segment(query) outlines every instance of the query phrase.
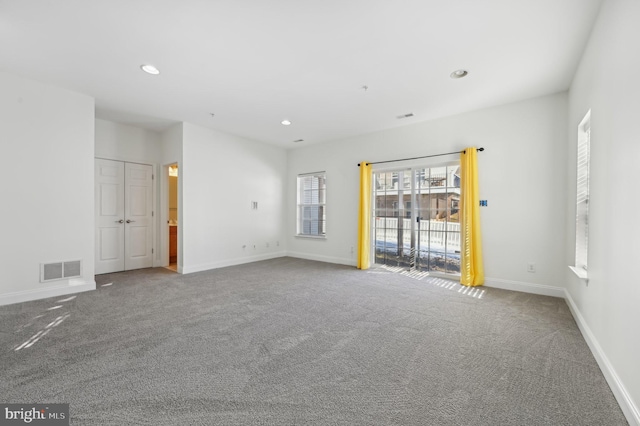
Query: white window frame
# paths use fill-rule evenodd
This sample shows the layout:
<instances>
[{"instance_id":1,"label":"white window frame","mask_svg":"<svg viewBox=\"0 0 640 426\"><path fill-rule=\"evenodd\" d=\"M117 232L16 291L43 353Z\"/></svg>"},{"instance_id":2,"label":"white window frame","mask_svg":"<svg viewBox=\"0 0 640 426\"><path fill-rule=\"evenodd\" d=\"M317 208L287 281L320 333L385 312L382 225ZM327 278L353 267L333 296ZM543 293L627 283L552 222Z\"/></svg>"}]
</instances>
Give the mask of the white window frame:
<instances>
[{"instance_id":1,"label":"white window frame","mask_svg":"<svg viewBox=\"0 0 640 426\"><path fill-rule=\"evenodd\" d=\"M301 174L297 175L297 205L296 236L307 238L318 238L322 239L326 238L326 171ZM310 196L305 200L303 196L306 190Z\"/></svg>"},{"instance_id":2,"label":"white window frame","mask_svg":"<svg viewBox=\"0 0 640 426\"><path fill-rule=\"evenodd\" d=\"M569 267L578 277L584 280L588 280L588 246L589 224L589 211L590 195L589 191L590 167L590 135L591 131L590 120L591 111L589 110L581 122L578 127L577 157L576 160L576 214L575 257L574 265Z\"/></svg>"}]
</instances>

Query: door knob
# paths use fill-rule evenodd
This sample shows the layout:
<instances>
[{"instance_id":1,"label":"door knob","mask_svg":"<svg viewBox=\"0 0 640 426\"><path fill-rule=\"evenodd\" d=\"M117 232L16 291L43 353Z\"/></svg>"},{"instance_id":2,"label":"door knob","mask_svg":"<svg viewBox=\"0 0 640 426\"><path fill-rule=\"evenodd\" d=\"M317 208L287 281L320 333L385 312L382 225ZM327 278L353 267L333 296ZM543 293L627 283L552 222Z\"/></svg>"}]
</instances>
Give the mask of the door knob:
<instances>
[{"instance_id":1,"label":"door knob","mask_svg":"<svg viewBox=\"0 0 640 426\"><path fill-rule=\"evenodd\" d=\"M124 220L122 219L119 220L115 222L118 223L122 223L120 224L124 223Z\"/></svg>"},{"instance_id":2,"label":"door knob","mask_svg":"<svg viewBox=\"0 0 640 426\"><path fill-rule=\"evenodd\" d=\"M127 223L132 223L136 221L132 220L127 219L126 222Z\"/></svg>"}]
</instances>

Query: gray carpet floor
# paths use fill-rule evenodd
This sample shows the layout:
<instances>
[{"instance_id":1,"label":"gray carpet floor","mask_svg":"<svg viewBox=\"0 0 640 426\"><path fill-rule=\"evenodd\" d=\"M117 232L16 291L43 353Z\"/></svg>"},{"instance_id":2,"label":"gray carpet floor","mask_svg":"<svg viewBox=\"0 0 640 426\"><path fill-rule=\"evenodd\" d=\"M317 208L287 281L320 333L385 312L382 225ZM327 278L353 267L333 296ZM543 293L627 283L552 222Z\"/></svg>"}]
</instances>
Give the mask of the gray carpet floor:
<instances>
[{"instance_id":1,"label":"gray carpet floor","mask_svg":"<svg viewBox=\"0 0 640 426\"><path fill-rule=\"evenodd\" d=\"M627 425L622 413L563 299L485 288L469 290L449 280L393 272L380 266L364 272L350 267L290 258L283 258L181 276L162 268L96 276L97 291L0 307L0 402L70 402L71 424L79 425Z\"/></svg>"}]
</instances>

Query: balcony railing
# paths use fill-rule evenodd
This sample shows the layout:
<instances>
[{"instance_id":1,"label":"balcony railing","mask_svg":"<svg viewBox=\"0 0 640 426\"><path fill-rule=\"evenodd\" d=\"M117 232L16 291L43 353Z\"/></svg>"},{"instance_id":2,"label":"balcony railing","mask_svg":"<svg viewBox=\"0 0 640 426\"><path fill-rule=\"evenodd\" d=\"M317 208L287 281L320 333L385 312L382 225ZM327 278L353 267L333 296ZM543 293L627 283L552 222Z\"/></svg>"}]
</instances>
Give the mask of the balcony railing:
<instances>
[{"instance_id":1,"label":"balcony railing","mask_svg":"<svg viewBox=\"0 0 640 426\"><path fill-rule=\"evenodd\" d=\"M416 224L416 229L420 231L418 234L419 243L421 247L435 246L446 247L448 251L459 251L461 246L460 237L460 223L434 220L422 220ZM391 241L399 243L398 238L398 218L383 218L375 217L375 239L378 241ZM411 223L412 219L402 219L402 246L408 246L411 244Z\"/></svg>"}]
</instances>

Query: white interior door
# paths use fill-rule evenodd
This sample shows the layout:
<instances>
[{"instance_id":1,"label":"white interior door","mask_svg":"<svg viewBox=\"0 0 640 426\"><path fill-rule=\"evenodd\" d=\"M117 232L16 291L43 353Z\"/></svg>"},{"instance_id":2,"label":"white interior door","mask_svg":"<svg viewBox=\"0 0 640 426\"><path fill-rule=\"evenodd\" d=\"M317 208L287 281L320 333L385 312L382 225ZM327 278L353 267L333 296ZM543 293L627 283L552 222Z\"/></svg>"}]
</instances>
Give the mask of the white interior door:
<instances>
[{"instance_id":1,"label":"white interior door","mask_svg":"<svg viewBox=\"0 0 640 426\"><path fill-rule=\"evenodd\" d=\"M96 255L95 268L97 274L149 267L153 266L153 185L152 166L111 160L96 159L95 166Z\"/></svg>"},{"instance_id":2,"label":"white interior door","mask_svg":"<svg viewBox=\"0 0 640 426\"><path fill-rule=\"evenodd\" d=\"M95 265L95 273L99 274L125 270L125 257L124 253L125 241L124 208L124 176L125 166L123 162L95 159L95 212L96 216L95 239L96 244Z\"/></svg>"},{"instance_id":3,"label":"white interior door","mask_svg":"<svg viewBox=\"0 0 640 426\"><path fill-rule=\"evenodd\" d=\"M153 266L152 246L153 240L153 194L152 167L148 165L125 163L125 265L125 270L144 268Z\"/></svg>"}]
</instances>

